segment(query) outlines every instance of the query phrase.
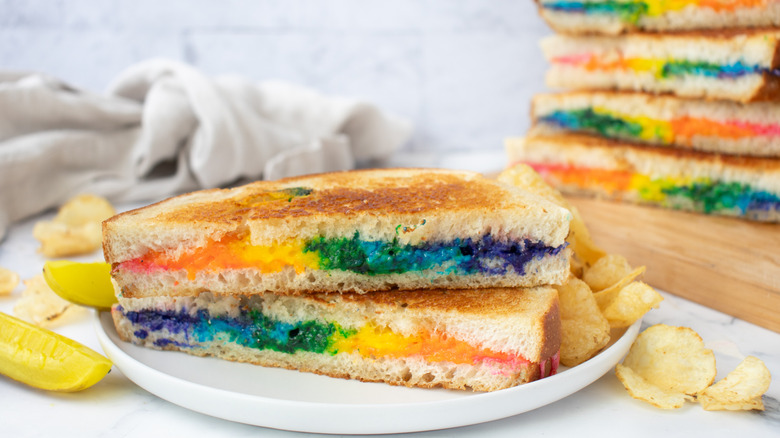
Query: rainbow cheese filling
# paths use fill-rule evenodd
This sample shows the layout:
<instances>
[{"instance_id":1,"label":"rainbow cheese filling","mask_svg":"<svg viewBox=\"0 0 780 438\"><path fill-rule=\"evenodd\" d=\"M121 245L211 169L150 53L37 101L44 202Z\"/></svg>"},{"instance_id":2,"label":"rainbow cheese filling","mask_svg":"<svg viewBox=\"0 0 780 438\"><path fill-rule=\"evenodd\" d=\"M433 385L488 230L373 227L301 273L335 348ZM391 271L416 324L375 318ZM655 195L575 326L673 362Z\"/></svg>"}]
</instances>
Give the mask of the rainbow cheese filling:
<instances>
[{"instance_id":1,"label":"rainbow cheese filling","mask_svg":"<svg viewBox=\"0 0 780 438\"><path fill-rule=\"evenodd\" d=\"M636 195L641 202L674 208L683 208L688 210L706 213L735 214L744 215L765 212L780 211L780 198L777 194L754 188L747 184L733 182L731 183L702 178L676 177L671 176L655 178L643 174L627 171L591 168L557 164L535 163L527 163L549 182L557 186L574 186L582 188L599 187L611 195L619 193Z\"/></svg>"},{"instance_id":2,"label":"rainbow cheese filling","mask_svg":"<svg viewBox=\"0 0 780 438\"><path fill-rule=\"evenodd\" d=\"M742 9L752 8L765 9L773 0L607 0L601 1L579 0L554 0L542 2L542 7L553 11L594 15L605 15L616 16L622 21L636 24L642 17L658 17L670 12L680 11L689 7L705 8L718 12L732 12Z\"/></svg>"},{"instance_id":3,"label":"rainbow cheese filling","mask_svg":"<svg viewBox=\"0 0 780 438\"><path fill-rule=\"evenodd\" d=\"M554 111L539 118L540 122L550 124L563 129L596 134L608 138L646 141L656 143L690 145L693 137L702 135L733 140L763 136L772 137L780 137L780 123L762 124L736 120L726 120L722 121L699 117L681 116L666 121L644 116L632 116L597 107L588 107L583 109Z\"/></svg>"},{"instance_id":4,"label":"rainbow cheese filling","mask_svg":"<svg viewBox=\"0 0 780 438\"><path fill-rule=\"evenodd\" d=\"M330 238L294 239L272 246L255 246L250 244L248 237L228 236L200 248L196 248L175 257L162 252L151 252L142 257L119 263L119 269L140 273L185 270L192 281L199 272L217 272L228 269L239 269L250 268L259 270L264 274L280 272L284 269L290 267L300 274L306 270L342 270L367 275L378 275L433 270L442 275L452 273L463 275L479 273L490 275L505 275L512 267L519 276L525 274L525 265L532 260L557 255L565 245L555 248L527 240L515 241L496 241L489 234L478 240L470 239L457 239L447 242L431 242L423 241L417 244L402 244L396 239L389 241L362 240L357 232L352 237Z\"/></svg>"},{"instance_id":5,"label":"rainbow cheese filling","mask_svg":"<svg viewBox=\"0 0 780 438\"><path fill-rule=\"evenodd\" d=\"M517 275L525 275L525 265L533 260L558 255L566 246L552 247L525 239L498 241L488 234L478 238L458 238L443 242L421 241L415 244L400 242L399 237L427 224L425 219L413 225L396 225L393 240L363 240L357 231L350 237L334 237L292 238L270 246L252 245L249 235L226 235L217 240L211 240L205 246L191 249L173 255L165 251L151 251L140 257L119 263L115 269L145 274L163 271L186 271L189 280L194 280L200 272L213 273L235 269L254 269L263 274L278 273L291 267L298 275L308 270L333 270L348 271L369 276L433 270L436 275L455 274L459 275L480 274L501 276L513 269ZM261 203L291 203L297 198L309 196L314 190L304 187L295 187L273 192L268 192L237 201L236 206L229 206L227 213L236 215Z\"/></svg>"},{"instance_id":6,"label":"rainbow cheese filling","mask_svg":"<svg viewBox=\"0 0 780 438\"><path fill-rule=\"evenodd\" d=\"M497 373L507 374L526 367L530 362L521 356L472 345L468 343L440 333L425 331L406 337L389 329L369 323L359 328L345 328L334 322L322 322L313 320L290 323L274 320L258 310L243 307L237 317L212 315L207 310L201 309L195 312L162 310L127 311L119 305L113 310L122 312L133 325L136 338L145 339L154 333L154 345L161 348L173 345L181 349L194 349L206 347L210 342L229 343L256 350L269 350L289 354L304 352L331 355L342 353L354 353L366 358L396 358L419 357L428 362L447 362L457 364L481 364L494 367ZM557 367L557 355L552 360L551 374ZM171 339L176 336L184 335L185 341ZM542 363L540 368L544 371L546 364Z\"/></svg>"},{"instance_id":7,"label":"rainbow cheese filling","mask_svg":"<svg viewBox=\"0 0 780 438\"><path fill-rule=\"evenodd\" d=\"M776 76L780 75L780 70L762 66L746 64L740 61L729 64L718 64L709 62L669 59L660 59L633 57L626 58L620 55L615 58L604 59L601 55L588 53L553 57L550 61L554 64L565 65L580 68L590 72L595 71L628 71L636 73L649 73L658 79L665 79L684 76L699 76L723 79L734 79L746 76L768 74Z\"/></svg>"}]
</instances>

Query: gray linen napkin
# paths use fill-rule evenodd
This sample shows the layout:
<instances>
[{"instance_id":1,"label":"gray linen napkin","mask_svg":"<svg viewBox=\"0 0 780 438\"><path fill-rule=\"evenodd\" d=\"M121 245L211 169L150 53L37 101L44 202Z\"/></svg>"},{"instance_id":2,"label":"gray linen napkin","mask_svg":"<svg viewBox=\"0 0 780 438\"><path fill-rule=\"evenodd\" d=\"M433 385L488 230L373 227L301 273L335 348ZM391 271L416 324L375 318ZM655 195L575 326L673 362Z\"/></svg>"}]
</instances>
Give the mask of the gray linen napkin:
<instances>
[{"instance_id":1,"label":"gray linen napkin","mask_svg":"<svg viewBox=\"0 0 780 438\"><path fill-rule=\"evenodd\" d=\"M210 77L185 64L156 58L131 67L116 78L104 96L73 88L56 79L44 75L0 72L0 239L11 222L58 206L79 192L106 196L114 203L152 200L195 189L219 187L247 179L272 179L309 173L350 169L357 163L385 159L410 137L411 125L365 102L324 95L301 86L275 81L256 83L234 76Z\"/></svg>"}]
</instances>

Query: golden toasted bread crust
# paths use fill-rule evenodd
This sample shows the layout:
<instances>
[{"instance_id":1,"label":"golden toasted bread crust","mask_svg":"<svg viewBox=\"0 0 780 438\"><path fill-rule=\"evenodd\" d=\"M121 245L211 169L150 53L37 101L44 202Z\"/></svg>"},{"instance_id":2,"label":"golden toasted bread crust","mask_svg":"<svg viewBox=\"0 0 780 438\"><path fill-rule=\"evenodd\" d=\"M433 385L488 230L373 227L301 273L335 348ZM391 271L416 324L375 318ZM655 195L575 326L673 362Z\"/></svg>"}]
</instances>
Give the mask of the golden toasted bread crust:
<instances>
[{"instance_id":1,"label":"golden toasted bread crust","mask_svg":"<svg viewBox=\"0 0 780 438\"><path fill-rule=\"evenodd\" d=\"M631 149L661 156L685 159L711 163L722 163L730 166L759 171L780 171L780 160L772 158L754 157L709 153L688 149L659 147L628 142L607 139L593 135L583 134L561 134L552 136L536 137L540 140L553 142L564 145L571 144L621 149Z\"/></svg>"},{"instance_id":2,"label":"golden toasted bread crust","mask_svg":"<svg viewBox=\"0 0 780 438\"><path fill-rule=\"evenodd\" d=\"M682 102L704 102L740 105L745 105L745 103L719 100L703 100L699 98L687 96L680 96L669 93L656 93L634 90L624 90L620 91L612 89L579 89L563 91L539 93L534 96L531 101L531 115L536 117L538 112L534 111L535 105L538 105L537 100L550 99L561 99L574 98L584 96L598 95L610 99L620 99L626 97L630 98L635 97L642 98L649 102L677 101ZM780 50L780 45L777 46Z\"/></svg>"},{"instance_id":3,"label":"golden toasted bread crust","mask_svg":"<svg viewBox=\"0 0 780 438\"><path fill-rule=\"evenodd\" d=\"M551 358L559 352L562 340L560 312L560 305L557 296L548 309L544 314L542 320L542 329L543 337L541 342L543 346L539 356L542 358Z\"/></svg>"},{"instance_id":4,"label":"golden toasted bread crust","mask_svg":"<svg viewBox=\"0 0 780 438\"><path fill-rule=\"evenodd\" d=\"M379 291L368 294L345 293L338 296L334 296L327 294L314 296L316 300L326 303L331 303L335 300L353 303L406 308L407 310L452 311L465 315L479 315L487 317L506 315L511 312L518 313L529 312L552 301L552 295L540 300L540 295L533 289L505 288L486 288L484 289L425 289L398 291Z\"/></svg>"},{"instance_id":5,"label":"golden toasted bread crust","mask_svg":"<svg viewBox=\"0 0 780 438\"><path fill-rule=\"evenodd\" d=\"M644 31L631 34L645 36L652 38L665 38L670 37L717 39L729 39L742 36L749 37L757 35L774 36L780 35L780 30L770 27L757 27L753 28L734 28L712 29L678 30L672 30L661 32Z\"/></svg>"},{"instance_id":6,"label":"golden toasted bread crust","mask_svg":"<svg viewBox=\"0 0 780 438\"><path fill-rule=\"evenodd\" d=\"M376 178L366 178L371 174L367 171L349 173L344 172L321 175L318 182L311 178L293 178L272 183L258 182L249 185L218 203L206 201L190 205L187 209L165 212L158 216L158 220L172 222L242 222L246 220L257 220L322 215L346 217L367 212L381 212L389 214L423 213L441 209L456 210L483 208L500 208L504 206L502 195L505 189L487 180L463 178L452 174L432 173L422 173L405 177L395 177L390 174ZM270 192L293 188L297 185L315 190L309 195L285 197L270 200L265 196ZM353 184L357 179L362 184Z\"/></svg>"}]
</instances>

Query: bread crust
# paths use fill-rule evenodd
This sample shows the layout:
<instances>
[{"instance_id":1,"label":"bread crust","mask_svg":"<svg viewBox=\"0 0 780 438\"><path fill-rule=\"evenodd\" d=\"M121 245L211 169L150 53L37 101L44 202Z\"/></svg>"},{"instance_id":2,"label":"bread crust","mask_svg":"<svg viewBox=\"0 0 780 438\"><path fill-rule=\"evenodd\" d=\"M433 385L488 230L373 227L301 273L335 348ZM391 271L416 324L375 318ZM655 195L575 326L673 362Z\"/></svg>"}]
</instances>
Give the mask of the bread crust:
<instances>
[{"instance_id":1,"label":"bread crust","mask_svg":"<svg viewBox=\"0 0 780 438\"><path fill-rule=\"evenodd\" d=\"M701 99L685 96L676 96L669 93L663 94L657 94L634 90L619 91L615 90L583 89L538 93L531 99L531 115L538 114L537 106L540 104L535 102L539 100L556 99L565 99L569 97L585 97L595 95L603 96L608 99L619 99L622 97L632 97L644 99L652 104L653 101L657 101L662 102L666 100L684 103L685 102L702 102ZM736 102L712 100L703 102L705 103L724 104L738 106L750 106ZM777 46L780 50L780 45ZM775 55L775 58L780 55Z\"/></svg>"},{"instance_id":2,"label":"bread crust","mask_svg":"<svg viewBox=\"0 0 780 438\"><path fill-rule=\"evenodd\" d=\"M176 210L161 213L157 218L161 221L187 223L206 221L213 222L235 223L270 219L327 216L336 220L370 212L382 211L387 214L402 214L427 213L436 210L445 209L457 212L462 210L505 208L500 196L506 193L501 187L491 184L484 184L475 179L464 179L455 174L433 173L394 177L388 179L368 181L359 177L372 171L356 171L349 174L355 177L352 181L342 177L346 172L320 175L317 179L306 177L284 179L271 184L264 182L256 182L244 187L240 192L218 204L210 202L198 203L188 206L187 210ZM253 201L260 193L300 186L315 188L316 192L313 196L304 196L284 202ZM414 188L414 197L410 197L409 187ZM361 187L360 181L364 181L368 188Z\"/></svg>"},{"instance_id":3,"label":"bread crust","mask_svg":"<svg viewBox=\"0 0 780 438\"><path fill-rule=\"evenodd\" d=\"M599 147L618 150L634 150L642 153L682 160L690 160L698 162L731 166L760 173L767 172L780 172L780 159L764 158L722 154L715 154L686 149L674 148L661 148L648 145L609 140L597 136L582 134L561 134L559 135L534 137L543 141L549 141L563 145L569 144L590 147Z\"/></svg>"},{"instance_id":4,"label":"bread crust","mask_svg":"<svg viewBox=\"0 0 780 438\"><path fill-rule=\"evenodd\" d=\"M662 33L654 32L636 32L631 34L634 35L657 39L674 38L683 38L724 39L732 39L739 36L750 37L755 35L778 34L778 28L767 26L760 26L762 27L746 28L705 29L679 29L666 31Z\"/></svg>"},{"instance_id":5,"label":"bread crust","mask_svg":"<svg viewBox=\"0 0 780 438\"><path fill-rule=\"evenodd\" d=\"M776 46L773 58L771 64L772 68L776 71L774 75L767 72L763 74L764 83L755 94L751 101L755 102L762 101L780 101L780 42Z\"/></svg>"},{"instance_id":6,"label":"bread crust","mask_svg":"<svg viewBox=\"0 0 780 438\"><path fill-rule=\"evenodd\" d=\"M433 169L375 169L326 173L317 175L287 178L276 181L258 181L238 188L202 190L198 199L192 199L192 194L181 195L143 208L122 213L109 220L109 224L138 215L141 210L164 210L154 213L155 221L190 224L200 222L236 224L254 220L328 216L336 220L355 216L368 212L380 212L384 214L402 214L425 213L444 209L454 211L481 209L506 209L509 205L506 201L506 188L471 172L444 171ZM263 194L297 187L307 187L316 190L316 195L296 197L291 194L289 202L273 202L263 198ZM176 201L187 202L187 209L164 209Z\"/></svg>"}]
</instances>

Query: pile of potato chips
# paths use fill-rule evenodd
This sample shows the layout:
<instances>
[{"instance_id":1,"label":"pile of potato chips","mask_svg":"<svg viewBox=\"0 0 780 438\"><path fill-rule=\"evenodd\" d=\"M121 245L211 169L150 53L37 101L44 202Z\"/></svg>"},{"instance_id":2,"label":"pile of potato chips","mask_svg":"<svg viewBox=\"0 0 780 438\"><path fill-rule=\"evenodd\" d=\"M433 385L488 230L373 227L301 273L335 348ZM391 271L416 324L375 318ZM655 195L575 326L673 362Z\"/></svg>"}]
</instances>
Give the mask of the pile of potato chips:
<instances>
[{"instance_id":1,"label":"pile of potato chips","mask_svg":"<svg viewBox=\"0 0 780 438\"><path fill-rule=\"evenodd\" d=\"M625 258L619 255L607 254L594 244L582 218L576 208L567 202L559 192L550 186L530 166L519 164L499 173L498 180L524 189L541 196L570 211L573 215L567 242L572 252L571 272L567 283L556 287L559 293L562 328L561 363L569 367L577 365L591 358L610 342L611 329L626 328L641 318L648 311L657 306L664 299L651 286L635 280L644 273L645 267L633 269Z\"/></svg>"},{"instance_id":2,"label":"pile of potato chips","mask_svg":"<svg viewBox=\"0 0 780 438\"><path fill-rule=\"evenodd\" d=\"M104 198L92 195L79 195L65 202L52 221L38 221L33 228L33 236L41 242L40 252L47 257L75 256L94 252L102 246L102 221L116 214L113 206ZM14 307L14 314L24 320L42 327L50 327L78 315L85 310L61 298L49 287L41 274L24 281L25 289ZM19 275L10 270L0 267L0 295L10 295L19 283Z\"/></svg>"},{"instance_id":3,"label":"pile of potato chips","mask_svg":"<svg viewBox=\"0 0 780 438\"><path fill-rule=\"evenodd\" d=\"M41 221L35 224L32 235L41 242L40 252L48 257L59 257L83 254L97 250L102 244L102 222L115 214L115 210L107 200L98 196L84 194L75 197L64 204L59 210L55 218L51 221Z\"/></svg>"},{"instance_id":4,"label":"pile of potato chips","mask_svg":"<svg viewBox=\"0 0 780 438\"><path fill-rule=\"evenodd\" d=\"M556 190L550 186L530 166L518 164L498 174L499 181L525 189L569 210L572 214L567 242L572 252L571 272L566 283L558 287L562 328L561 364L572 367L592 358L609 343L612 330L625 328L642 318L645 313L659 305L663 298L654 288L638 280L646 267L632 268L624 257L614 254L608 254L594 244L579 212ZM705 409L764 409L761 397L768 389L771 376L765 366L758 358L749 357L735 370L724 379L712 386L716 373L714 354L705 348L700 336L688 328L655 325L639 335L623 363L616 368L616 375L633 397L665 409L680 408L686 400L698 400Z\"/></svg>"},{"instance_id":5,"label":"pile of potato chips","mask_svg":"<svg viewBox=\"0 0 780 438\"><path fill-rule=\"evenodd\" d=\"M40 327L50 327L68 320L69 318L76 317L81 313L85 312L85 309L70 302L65 300L55 293L48 285L41 274L35 276L23 282L26 287L21 296L16 302L13 310L15 315L19 318L34 324Z\"/></svg>"},{"instance_id":6,"label":"pile of potato chips","mask_svg":"<svg viewBox=\"0 0 780 438\"><path fill-rule=\"evenodd\" d=\"M637 338L623 362L616 367L617 376L632 396L663 409L674 409L682 407L686 401L698 401L705 410L764 410L762 396L769 388L771 377L767 367L760 359L749 356L733 371L713 386L716 375L715 357L712 351L706 348L700 336L689 328L657 324L643 331Z\"/></svg>"}]
</instances>

